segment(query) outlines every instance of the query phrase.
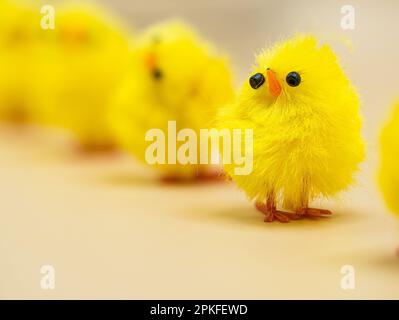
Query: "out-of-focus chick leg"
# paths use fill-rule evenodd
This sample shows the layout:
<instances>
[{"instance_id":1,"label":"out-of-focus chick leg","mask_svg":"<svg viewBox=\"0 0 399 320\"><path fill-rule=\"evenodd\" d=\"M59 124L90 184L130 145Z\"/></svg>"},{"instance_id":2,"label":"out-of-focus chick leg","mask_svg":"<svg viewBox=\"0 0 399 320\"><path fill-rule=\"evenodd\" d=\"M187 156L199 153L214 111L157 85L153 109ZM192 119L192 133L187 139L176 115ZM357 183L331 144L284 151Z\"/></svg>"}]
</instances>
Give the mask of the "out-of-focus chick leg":
<instances>
[{"instance_id":1,"label":"out-of-focus chick leg","mask_svg":"<svg viewBox=\"0 0 399 320\"><path fill-rule=\"evenodd\" d=\"M225 173L224 175L223 171L217 168L209 168L205 166L199 166L196 171L191 174L193 175L183 176L178 175L175 173L170 173L165 175L161 177L161 182L169 184L189 183L216 182L222 182L226 180Z\"/></svg>"},{"instance_id":2,"label":"out-of-focus chick leg","mask_svg":"<svg viewBox=\"0 0 399 320\"><path fill-rule=\"evenodd\" d=\"M117 150L117 147L114 143L110 142L105 142L103 143L82 143L78 144L75 148L78 154L85 155L91 155L104 154L111 153Z\"/></svg>"},{"instance_id":3,"label":"out-of-focus chick leg","mask_svg":"<svg viewBox=\"0 0 399 320\"><path fill-rule=\"evenodd\" d=\"M188 182L188 179L185 179L179 176L170 174L168 175L161 176L160 180L162 183L169 184L176 184Z\"/></svg>"},{"instance_id":4,"label":"out-of-focus chick leg","mask_svg":"<svg viewBox=\"0 0 399 320\"><path fill-rule=\"evenodd\" d=\"M261 212L265 214L265 218L264 221L267 222L272 222L276 220L281 221L279 222L285 223L289 222L291 220L296 220L300 218L300 216L296 214L291 213L277 210L276 205L275 197L274 194L269 194L266 200L266 203L256 203L256 208Z\"/></svg>"},{"instance_id":5,"label":"out-of-focus chick leg","mask_svg":"<svg viewBox=\"0 0 399 320\"><path fill-rule=\"evenodd\" d=\"M225 180L224 175L222 171L215 168L209 169L211 168L199 168L198 173L197 171L196 179L200 180L201 181L223 181Z\"/></svg>"}]
</instances>

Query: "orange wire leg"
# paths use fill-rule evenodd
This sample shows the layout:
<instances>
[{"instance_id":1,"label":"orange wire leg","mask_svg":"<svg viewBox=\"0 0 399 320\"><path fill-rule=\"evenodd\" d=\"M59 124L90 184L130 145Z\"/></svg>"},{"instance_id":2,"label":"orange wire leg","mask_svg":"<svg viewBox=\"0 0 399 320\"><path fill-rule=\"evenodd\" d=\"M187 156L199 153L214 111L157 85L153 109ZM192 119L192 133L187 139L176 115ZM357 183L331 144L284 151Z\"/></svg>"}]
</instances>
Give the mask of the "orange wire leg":
<instances>
[{"instance_id":1,"label":"orange wire leg","mask_svg":"<svg viewBox=\"0 0 399 320\"><path fill-rule=\"evenodd\" d=\"M328 210L321 209L315 208L310 208L309 205L309 190L306 186L309 184L305 180L303 184L304 188L302 194L301 207L296 210L297 214L304 218L318 218L328 216L332 214L332 212Z\"/></svg>"},{"instance_id":2,"label":"orange wire leg","mask_svg":"<svg viewBox=\"0 0 399 320\"><path fill-rule=\"evenodd\" d=\"M265 214L265 218L264 221L267 222L272 222L277 220L278 221L282 223L286 223L290 221L291 220L297 220L301 218L301 216L300 215L288 212L277 210L275 201L275 197L273 195L269 195L267 199L266 203L256 203L256 209Z\"/></svg>"}]
</instances>

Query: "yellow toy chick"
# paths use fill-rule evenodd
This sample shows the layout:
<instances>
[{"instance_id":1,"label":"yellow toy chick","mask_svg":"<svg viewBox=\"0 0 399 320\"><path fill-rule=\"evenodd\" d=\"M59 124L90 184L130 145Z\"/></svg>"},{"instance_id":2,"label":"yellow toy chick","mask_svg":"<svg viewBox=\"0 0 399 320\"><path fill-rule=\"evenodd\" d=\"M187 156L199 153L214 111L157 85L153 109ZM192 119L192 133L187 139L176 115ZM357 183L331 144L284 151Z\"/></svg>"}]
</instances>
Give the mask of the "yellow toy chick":
<instances>
[{"instance_id":1,"label":"yellow toy chick","mask_svg":"<svg viewBox=\"0 0 399 320\"><path fill-rule=\"evenodd\" d=\"M223 108L219 115L218 126L230 129L253 129L253 172L248 175L234 175L234 165L225 165L225 170L250 199L254 199L258 210L264 213L266 222L278 221L283 222L307 216L316 217L332 214L327 210L310 208L309 204L314 198L332 196L348 187L353 181L353 176L364 156L364 145L361 134L361 118L359 114L359 100L355 90L339 66L336 56L328 45L320 45L313 36L299 35L289 40L278 44L256 56L256 65L248 80L243 86L235 104ZM277 210L278 205L289 212Z\"/></svg>"},{"instance_id":2,"label":"yellow toy chick","mask_svg":"<svg viewBox=\"0 0 399 320\"><path fill-rule=\"evenodd\" d=\"M219 55L211 45L205 42L188 26L182 22L172 21L153 26L139 38L132 56L132 64L128 76L118 93L110 110L110 122L116 137L121 146L145 162L145 155L149 142L145 140L147 131L154 128L162 130L168 140L168 121L175 121L177 132L185 128L192 129L197 135L201 128L207 128L210 122L216 114L219 106L231 101L234 95L232 75L229 65L224 56ZM208 167L195 164L182 164L178 162L174 164L167 163L153 165L161 170L163 178L168 181L187 181L212 175ZM184 143L177 141L177 147Z\"/></svg>"},{"instance_id":3,"label":"yellow toy chick","mask_svg":"<svg viewBox=\"0 0 399 320\"><path fill-rule=\"evenodd\" d=\"M399 155L399 103L397 103L394 108L392 116L383 129L380 140L381 158L379 177L380 186L386 203L391 211L399 215L399 169L398 165ZM398 255L399 253L399 247L398 249Z\"/></svg>"},{"instance_id":4,"label":"yellow toy chick","mask_svg":"<svg viewBox=\"0 0 399 320\"><path fill-rule=\"evenodd\" d=\"M0 121L16 123L24 123L31 119L32 113L32 108L35 92L33 84L36 80L35 71L33 62L37 53L38 41L40 30L40 12L38 7L36 11L31 2L25 1L14 1L2 0L0 4Z\"/></svg>"},{"instance_id":5,"label":"yellow toy chick","mask_svg":"<svg viewBox=\"0 0 399 320\"><path fill-rule=\"evenodd\" d=\"M55 30L46 32L45 43L42 58L40 63L43 76L40 85L41 89L41 102L38 107L40 111L40 121L45 124L60 126L70 130L76 137L80 144L81 151L102 151L111 149L114 144L105 115L109 100L122 78L128 61L129 47L128 37L124 27L104 10L93 5L75 3L57 7L55 25Z\"/></svg>"}]
</instances>

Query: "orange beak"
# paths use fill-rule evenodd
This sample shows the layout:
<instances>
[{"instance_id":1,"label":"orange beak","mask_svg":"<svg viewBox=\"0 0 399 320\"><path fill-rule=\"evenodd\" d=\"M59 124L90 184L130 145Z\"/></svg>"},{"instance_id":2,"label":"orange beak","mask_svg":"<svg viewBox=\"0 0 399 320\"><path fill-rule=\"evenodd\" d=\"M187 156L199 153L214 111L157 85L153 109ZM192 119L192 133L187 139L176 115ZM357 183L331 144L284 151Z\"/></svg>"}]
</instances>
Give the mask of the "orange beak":
<instances>
[{"instance_id":1,"label":"orange beak","mask_svg":"<svg viewBox=\"0 0 399 320\"><path fill-rule=\"evenodd\" d=\"M78 46L89 42L89 35L87 31L84 27L74 26L76 27L72 27L65 29L61 30L61 36L63 41L69 45L74 46L74 45Z\"/></svg>"},{"instance_id":2,"label":"orange beak","mask_svg":"<svg viewBox=\"0 0 399 320\"><path fill-rule=\"evenodd\" d=\"M145 63L147 67L151 70L155 69L156 67L156 58L155 54L151 53L147 54L149 55L146 55L145 59Z\"/></svg>"},{"instance_id":3,"label":"orange beak","mask_svg":"<svg viewBox=\"0 0 399 320\"><path fill-rule=\"evenodd\" d=\"M271 70L267 70L267 78L269 91L272 96L276 98L279 96L282 90L281 86L276 77L275 73Z\"/></svg>"}]
</instances>

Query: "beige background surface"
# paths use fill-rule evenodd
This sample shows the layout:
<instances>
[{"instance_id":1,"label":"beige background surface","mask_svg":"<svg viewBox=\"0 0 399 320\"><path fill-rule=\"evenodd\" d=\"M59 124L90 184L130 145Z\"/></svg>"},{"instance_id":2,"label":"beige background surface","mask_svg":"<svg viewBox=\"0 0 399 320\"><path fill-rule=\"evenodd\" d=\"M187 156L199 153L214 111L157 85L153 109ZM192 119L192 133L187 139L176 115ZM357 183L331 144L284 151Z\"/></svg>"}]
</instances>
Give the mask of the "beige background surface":
<instances>
[{"instance_id":1,"label":"beige background surface","mask_svg":"<svg viewBox=\"0 0 399 320\"><path fill-rule=\"evenodd\" d=\"M177 1L111 1L116 12L122 15L139 30L160 19L177 16L184 18L231 55L237 73L238 83L245 79L255 54L262 46L296 31L311 31L330 42L341 56L343 65L359 89L362 99L368 155L356 186L337 199L319 204L334 210L334 217L315 221L303 221L286 224L264 224L260 215L233 184L214 184L165 186L156 182L153 172L125 155L90 158L79 157L70 152L69 142L62 134L28 129L20 134L9 128L0 129L0 298L296 298L399 298L399 258L395 257L394 250L399 243L399 220L386 211L375 185L375 174L377 166L377 134L393 100L399 93L398 75L399 67L398 22L399 1L350 1L356 10L356 30L341 31L340 22L342 1L231 1L223 0L199 2ZM56 272L56 289L51 291L40 290L40 267L45 264L54 265ZM356 290L343 291L340 287L342 265L353 265L356 272ZM353 50L348 49L341 41L343 35L353 43Z\"/></svg>"}]
</instances>

